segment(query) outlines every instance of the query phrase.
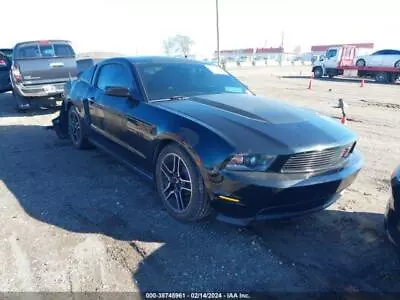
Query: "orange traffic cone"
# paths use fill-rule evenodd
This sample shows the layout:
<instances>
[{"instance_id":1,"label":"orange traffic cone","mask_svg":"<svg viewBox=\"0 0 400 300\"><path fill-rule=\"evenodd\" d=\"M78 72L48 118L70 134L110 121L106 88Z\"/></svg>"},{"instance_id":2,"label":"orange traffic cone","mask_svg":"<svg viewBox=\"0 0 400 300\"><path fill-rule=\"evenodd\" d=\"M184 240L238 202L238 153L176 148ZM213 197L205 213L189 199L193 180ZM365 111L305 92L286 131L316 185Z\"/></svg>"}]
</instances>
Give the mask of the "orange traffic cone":
<instances>
[{"instance_id":1,"label":"orange traffic cone","mask_svg":"<svg viewBox=\"0 0 400 300\"><path fill-rule=\"evenodd\" d=\"M362 79L360 87L364 87L365 83L365 81L366 80Z\"/></svg>"},{"instance_id":2,"label":"orange traffic cone","mask_svg":"<svg viewBox=\"0 0 400 300\"><path fill-rule=\"evenodd\" d=\"M310 78L308 88L310 91L312 88L312 82L313 76L310 76Z\"/></svg>"},{"instance_id":3,"label":"orange traffic cone","mask_svg":"<svg viewBox=\"0 0 400 300\"><path fill-rule=\"evenodd\" d=\"M347 122L346 115L343 115L341 119L341 123L344 125L347 125Z\"/></svg>"}]
</instances>

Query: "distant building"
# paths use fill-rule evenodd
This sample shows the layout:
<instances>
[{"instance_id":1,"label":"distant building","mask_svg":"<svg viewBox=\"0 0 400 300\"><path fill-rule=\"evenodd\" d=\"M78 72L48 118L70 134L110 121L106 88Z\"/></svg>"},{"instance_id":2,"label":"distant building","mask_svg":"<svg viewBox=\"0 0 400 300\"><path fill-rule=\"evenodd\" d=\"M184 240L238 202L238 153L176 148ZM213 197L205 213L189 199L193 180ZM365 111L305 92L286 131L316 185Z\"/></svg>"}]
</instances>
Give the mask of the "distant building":
<instances>
[{"instance_id":1,"label":"distant building","mask_svg":"<svg viewBox=\"0 0 400 300\"><path fill-rule=\"evenodd\" d=\"M243 61L252 60L254 53L254 49L252 48L246 48L242 49L220 50L220 60L224 61L229 62ZM214 55L217 56L217 51L215 51Z\"/></svg>"},{"instance_id":2,"label":"distant building","mask_svg":"<svg viewBox=\"0 0 400 300\"><path fill-rule=\"evenodd\" d=\"M246 48L242 49L220 50L220 60L228 62L243 62L248 61L248 62L264 60L275 61L280 61L281 57L284 62L288 60L294 55L292 54L284 52L284 48L280 47L270 48ZM217 56L217 52L215 51L214 55Z\"/></svg>"},{"instance_id":3,"label":"distant building","mask_svg":"<svg viewBox=\"0 0 400 300\"><path fill-rule=\"evenodd\" d=\"M257 48L255 51L255 60L267 60L280 61L281 57L283 61L288 59L286 58L287 54L285 54L284 49L283 47L279 47L275 48L272 47L268 48Z\"/></svg>"}]
</instances>

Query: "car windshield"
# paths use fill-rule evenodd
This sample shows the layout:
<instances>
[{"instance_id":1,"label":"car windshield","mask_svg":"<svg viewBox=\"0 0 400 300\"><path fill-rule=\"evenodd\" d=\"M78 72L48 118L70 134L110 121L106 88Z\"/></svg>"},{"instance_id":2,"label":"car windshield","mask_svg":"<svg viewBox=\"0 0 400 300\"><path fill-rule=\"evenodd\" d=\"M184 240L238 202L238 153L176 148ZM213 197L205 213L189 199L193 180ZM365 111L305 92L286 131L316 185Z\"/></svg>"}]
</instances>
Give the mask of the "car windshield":
<instances>
[{"instance_id":1,"label":"car windshield","mask_svg":"<svg viewBox=\"0 0 400 300\"><path fill-rule=\"evenodd\" d=\"M217 66L207 64L184 62L168 62L166 63L148 63L138 64L137 68L140 75L148 96L150 100L167 99L177 96L187 97L207 94L236 93L242 94L249 93L248 89L238 80Z\"/></svg>"}]
</instances>

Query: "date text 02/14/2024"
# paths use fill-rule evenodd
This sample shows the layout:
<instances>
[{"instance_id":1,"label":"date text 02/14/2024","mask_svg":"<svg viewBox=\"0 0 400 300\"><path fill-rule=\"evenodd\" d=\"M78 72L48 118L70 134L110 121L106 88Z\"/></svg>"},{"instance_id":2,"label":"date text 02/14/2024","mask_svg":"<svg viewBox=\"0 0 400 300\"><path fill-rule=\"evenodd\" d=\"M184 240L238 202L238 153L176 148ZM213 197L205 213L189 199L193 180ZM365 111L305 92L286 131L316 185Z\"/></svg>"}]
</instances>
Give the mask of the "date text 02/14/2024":
<instances>
[{"instance_id":1,"label":"date text 02/14/2024","mask_svg":"<svg viewBox=\"0 0 400 300\"><path fill-rule=\"evenodd\" d=\"M228 292L224 293L218 292L212 293L214 292L194 292L188 293L176 292L172 292L156 293L148 292L144 294L145 299L251 299L251 297L248 293L234 292Z\"/></svg>"}]
</instances>

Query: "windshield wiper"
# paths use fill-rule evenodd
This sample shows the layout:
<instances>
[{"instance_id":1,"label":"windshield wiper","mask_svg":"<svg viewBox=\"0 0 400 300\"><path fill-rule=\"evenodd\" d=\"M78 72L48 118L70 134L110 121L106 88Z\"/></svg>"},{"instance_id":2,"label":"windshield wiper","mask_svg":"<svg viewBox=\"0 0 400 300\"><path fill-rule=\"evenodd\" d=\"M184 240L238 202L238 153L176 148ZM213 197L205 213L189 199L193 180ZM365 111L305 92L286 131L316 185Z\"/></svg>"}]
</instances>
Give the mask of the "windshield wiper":
<instances>
[{"instance_id":1,"label":"windshield wiper","mask_svg":"<svg viewBox=\"0 0 400 300\"><path fill-rule=\"evenodd\" d=\"M177 96L171 96L173 97L159 99L151 100L151 102L169 101L176 100L184 100L190 98L186 96L175 95Z\"/></svg>"}]
</instances>

